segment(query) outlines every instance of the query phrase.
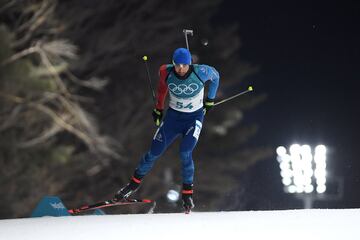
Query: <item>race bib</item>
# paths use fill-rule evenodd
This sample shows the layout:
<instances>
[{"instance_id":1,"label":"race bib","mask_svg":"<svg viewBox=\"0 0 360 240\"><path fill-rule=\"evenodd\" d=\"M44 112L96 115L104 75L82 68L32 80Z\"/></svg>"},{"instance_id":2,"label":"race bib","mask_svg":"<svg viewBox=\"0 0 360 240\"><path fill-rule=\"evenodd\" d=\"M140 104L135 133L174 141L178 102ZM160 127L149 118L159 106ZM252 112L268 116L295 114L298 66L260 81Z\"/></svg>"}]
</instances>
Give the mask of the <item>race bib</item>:
<instances>
[{"instance_id":1,"label":"race bib","mask_svg":"<svg viewBox=\"0 0 360 240\"><path fill-rule=\"evenodd\" d=\"M189 98L180 98L176 96L170 92L170 97L169 106L173 109L182 112L193 112L203 107L203 99L204 93L203 88L196 96Z\"/></svg>"}]
</instances>

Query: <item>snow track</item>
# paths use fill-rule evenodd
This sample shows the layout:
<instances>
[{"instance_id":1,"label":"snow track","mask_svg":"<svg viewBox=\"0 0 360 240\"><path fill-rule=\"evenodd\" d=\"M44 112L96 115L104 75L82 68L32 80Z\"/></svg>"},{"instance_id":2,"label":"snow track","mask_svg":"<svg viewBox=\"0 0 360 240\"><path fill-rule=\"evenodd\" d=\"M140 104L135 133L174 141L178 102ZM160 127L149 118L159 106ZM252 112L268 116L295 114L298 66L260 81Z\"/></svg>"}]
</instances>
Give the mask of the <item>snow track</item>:
<instances>
[{"instance_id":1,"label":"snow track","mask_svg":"<svg viewBox=\"0 0 360 240\"><path fill-rule=\"evenodd\" d=\"M153 214L119 215L52 217L31 218L4 220L0 220L0 240L70 240L74 239L79 240L110 240L133 239L159 240L166 239L172 240L179 239L203 239L207 240L212 239L229 239L234 240L241 239L282 240L297 239L301 240L360 239L360 209L314 209L310 210L258 211L228 212L216 212L192 213L188 215L178 213L174 214Z\"/></svg>"}]
</instances>

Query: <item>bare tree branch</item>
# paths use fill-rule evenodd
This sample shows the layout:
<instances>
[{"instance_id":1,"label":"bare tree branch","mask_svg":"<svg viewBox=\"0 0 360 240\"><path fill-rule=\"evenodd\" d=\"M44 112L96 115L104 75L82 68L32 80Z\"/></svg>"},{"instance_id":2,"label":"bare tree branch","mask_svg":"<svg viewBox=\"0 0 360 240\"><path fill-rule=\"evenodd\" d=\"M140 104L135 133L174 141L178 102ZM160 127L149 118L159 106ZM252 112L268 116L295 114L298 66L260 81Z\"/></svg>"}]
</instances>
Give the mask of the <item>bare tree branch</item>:
<instances>
[{"instance_id":1,"label":"bare tree branch","mask_svg":"<svg viewBox=\"0 0 360 240\"><path fill-rule=\"evenodd\" d=\"M17 2L17 0L12 0L10 1L0 8L0 13L1 13L5 11L9 8L10 8L16 4Z\"/></svg>"},{"instance_id":2,"label":"bare tree branch","mask_svg":"<svg viewBox=\"0 0 360 240\"><path fill-rule=\"evenodd\" d=\"M59 87L60 91L61 92L68 96L70 96L70 93L60 77L59 76L56 70L52 64L51 63L47 55L40 47L38 51L41 57L42 63L47 67L49 71L53 76L58 87Z\"/></svg>"},{"instance_id":3,"label":"bare tree branch","mask_svg":"<svg viewBox=\"0 0 360 240\"><path fill-rule=\"evenodd\" d=\"M58 125L57 124L53 124L50 128L45 130L38 136L32 139L28 140L27 141L18 143L17 146L19 148L28 148L33 147L37 145L45 143L48 140L53 137L58 133L62 132L63 129Z\"/></svg>"},{"instance_id":4,"label":"bare tree branch","mask_svg":"<svg viewBox=\"0 0 360 240\"><path fill-rule=\"evenodd\" d=\"M79 85L85 87L99 91L101 90L108 84L109 80L107 79L102 79L95 77L93 77L88 80L81 80L79 79L73 74L69 71L66 71L66 73L70 80Z\"/></svg>"},{"instance_id":5,"label":"bare tree branch","mask_svg":"<svg viewBox=\"0 0 360 240\"><path fill-rule=\"evenodd\" d=\"M14 123L16 123L16 119L18 115L22 109L22 106L20 105L14 107L10 114L1 125L0 128L0 132L4 131L12 126L13 126Z\"/></svg>"},{"instance_id":6,"label":"bare tree branch","mask_svg":"<svg viewBox=\"0 0 360 240\"><path fill-rule=\"evenodd\" d=\"M30 28L37 20L40 16L44 14L50 3L49 1L45 0L39 4L40 6L39 8L37 3L32 5L28 6L28 11L23 11L23 14L26 14L27 12L31 12L32 15L30 19L26 21L21 25L16 28L15 32L18 33L26 30ZM37 10L36 11L32 10L32 9L37 8ZM30 10L29 8L33 8Z\"/></svg>"},{"instance_id":7,"label":"bare tree branch","mask_svg":"<svg viewBox=\"0 0 360 240\"><path fill-rule=\"evenodd\" d=\"M17 33L18 34L23 31L25 31L25 36L17 40L12 43L12 47L17 48L24 45L31 39L36 29L37 30L49 17L49 16L53 14L56 6L56 1L50 0L43 0L42 4L40 9L36 11L30 20L26 22L18 28Z\"/></svg>"},{"instance_id":8,"label":"bare tree branch","mask_svg":"<svg viewBox=\"0 0 360 240\"><path fill-rule=\"evenodd\" d=\"M51 42L44 42L41 46L42 49L48 54L55 55L53 56L60 57L66 57L70 59L76 59L77 57L77 53L76 53L78 49L75 45L71 44L68 40L62 39L58 39L60 40L49 41Z\"/></svg>"},{"instance_id":9,"label":"bare tree branch","mask_svg":"<svg viewBox=\"0 0 360 240\"><path fill-rule=\"evenodd\" d=\"M3 66L5 66L26 56L34 53L38 51L38 46L36 45L27 49L22 50L22 51L17 53L13 55L9 58L5 60L0 64Z\"/></svg>"}]
</instances>

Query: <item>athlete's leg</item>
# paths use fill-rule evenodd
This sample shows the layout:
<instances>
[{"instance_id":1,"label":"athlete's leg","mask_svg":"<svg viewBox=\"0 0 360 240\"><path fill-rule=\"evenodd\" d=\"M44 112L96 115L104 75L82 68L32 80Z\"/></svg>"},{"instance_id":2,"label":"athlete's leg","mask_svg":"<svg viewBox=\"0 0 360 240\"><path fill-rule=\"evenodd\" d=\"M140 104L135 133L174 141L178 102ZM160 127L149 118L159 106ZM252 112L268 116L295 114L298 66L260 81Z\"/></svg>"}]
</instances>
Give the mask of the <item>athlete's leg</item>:
<instances>
[{"instance_id":1,"label":"athlete's leg","mask_svg":"<svg viewBox=\"0 0 360 240\"><path fill-rule=\"evenodd\" d=\"M196 145L201 131L203 118L199 117L189 127L184 134L183 139L180 146L180 155L182 166L182 173L183 183L186 184L191 184L193 183L194 171L194 164L192 156L192 153Z\"/></svg>"},{"instance_id":2,"label":"athlete's leg","mask_svg":"<svg viewBox=\"0 0 360 240\"><path fill-rule=\"evenodd\" d=\"M167 148L175 139L179 134L177 130L178 127L175 125L174 116L169 111L164 120L156 132L153 138L150 150L142 156L139 164L135 171L135 174L142 177L146 175L150 171L153 166L155 162L163 153Z\"/></svg>"},{"instance_id":3,"label":"athlete's leg","mask_svg":"<svg viewBox=\"0 0 360 240\"><path fill-rule=\"evenodd\" d=\"M201 131L203 118L203 114L202 113L198 115L190 116L189 123L184 125L183 139L180 146L180 154L182 166L182 171L183 185L182 194L183 206L186 212L189 212L195 206L193 200L193 192L194 170L194 162L192 158L192 152L195 147L199 137Z\"/></svg>"},{"instance_id":4,"label":"athlete's leg","mask_svg":"<svg viewBox=\"0 0 360 240\"><path fill-rule=\"evenodd\" d=\"M151 169L154 164L155 160L158 159L168 146L171 144L178 134L177 132L178 126L177 127L174 114L168 111L163 121L154 136L151 147L149 151L143 155L135 171L133 176L128 184L117 192L114 197L114 200L119 201L127 198L133 194L139 187L142 179Z\"/></svg>"}]
</instances>

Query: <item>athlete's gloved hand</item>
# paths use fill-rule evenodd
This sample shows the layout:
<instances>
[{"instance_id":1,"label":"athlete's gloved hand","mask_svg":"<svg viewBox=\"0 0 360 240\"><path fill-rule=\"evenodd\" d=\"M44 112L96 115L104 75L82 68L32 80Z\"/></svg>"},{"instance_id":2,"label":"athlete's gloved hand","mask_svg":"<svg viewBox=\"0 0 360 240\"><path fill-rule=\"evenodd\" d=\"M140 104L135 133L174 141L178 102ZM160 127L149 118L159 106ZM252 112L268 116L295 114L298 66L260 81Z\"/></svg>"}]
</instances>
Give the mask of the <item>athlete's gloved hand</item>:
<instances>
[{"instance_id":1,"label":"athlete's gloved hand","mask_svg":"<svg viewBox=\"0 0 360 240\"><path fill-rule=\"evenodd\" d=\"M163 110L155 109L154 109L152 113L153 119L154 121L156 126L160 126L161 121L163 116Z\"/></svg>"},{"instance_id":2,"label":"athlete's gloved hand","mask_svg":"<svg viewBox=\"0 0 360 240\"><path fill-rule=\"evenodd\" d=\"M212 108L214 105L214 99L207 98L204 103L204 112L205 114L209 112Z\"/></svg>"}]
</instances>

